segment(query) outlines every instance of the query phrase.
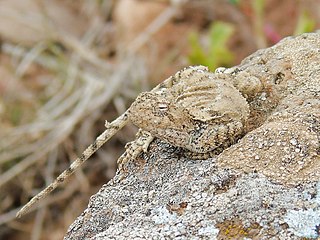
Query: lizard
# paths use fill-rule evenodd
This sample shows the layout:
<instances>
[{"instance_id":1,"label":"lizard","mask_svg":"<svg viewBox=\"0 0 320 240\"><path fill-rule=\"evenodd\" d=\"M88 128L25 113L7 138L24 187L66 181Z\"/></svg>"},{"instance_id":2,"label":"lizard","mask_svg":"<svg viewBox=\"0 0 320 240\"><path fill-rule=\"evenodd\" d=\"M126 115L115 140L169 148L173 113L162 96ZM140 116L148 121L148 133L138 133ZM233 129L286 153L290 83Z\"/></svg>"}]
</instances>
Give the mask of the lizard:
<instances>
[{"instance_id":1,"label":"lizard","mask_svg":"<svg viewBox=\"0 0 320 240\"><path fill-rule=\"evenodd\" d=\"M231 74L233 70L218 68L213 74L206 66L188 66L168 78L148 92L141 93L127 110L120 116L110 123L106 121L105 130L79 157L48 186L34 197L16 213L18 218L29 212L33 205L46 196L61 184L81 165L106 142L130 121L139 128L136 139L125 146L126 150L117 161L120 169L131 159L135 159L141 152L147 152L149 144L156 138L163 140L175 146L186 149L186 154L195 159L205 159L220 152L240 138L245 133L245 125L248 120L250 111L245 96L254 88L259 90L260 82L237 82L237 78L225 78L223 74Z\"/></svg>"}]
</instances>

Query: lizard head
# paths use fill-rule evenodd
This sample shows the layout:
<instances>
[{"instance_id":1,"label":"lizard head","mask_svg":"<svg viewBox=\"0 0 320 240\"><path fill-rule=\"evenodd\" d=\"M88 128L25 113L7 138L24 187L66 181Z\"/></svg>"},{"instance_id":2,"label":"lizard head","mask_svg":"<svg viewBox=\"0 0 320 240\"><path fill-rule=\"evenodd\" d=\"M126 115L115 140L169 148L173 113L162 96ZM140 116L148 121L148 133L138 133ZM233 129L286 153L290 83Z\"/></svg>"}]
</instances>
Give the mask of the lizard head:
<instances>
[{"instance_id":1,"label":"lizard head","mask_svg":"<svg viewBox=\"0 0 320 240\"><path fill-rule=\"evenodd\" d=\"M142 129L149 132L153 135L163 139L172 138L174 137L170 135L182 135L188 133L187 129L192 123L188 124L189 118L185 109L179 107L172 101L172 97L169 91L153 92L149 92L141 93L133 103L129 109L129 117L133 124Z\"/></svg>"}]
</instances>

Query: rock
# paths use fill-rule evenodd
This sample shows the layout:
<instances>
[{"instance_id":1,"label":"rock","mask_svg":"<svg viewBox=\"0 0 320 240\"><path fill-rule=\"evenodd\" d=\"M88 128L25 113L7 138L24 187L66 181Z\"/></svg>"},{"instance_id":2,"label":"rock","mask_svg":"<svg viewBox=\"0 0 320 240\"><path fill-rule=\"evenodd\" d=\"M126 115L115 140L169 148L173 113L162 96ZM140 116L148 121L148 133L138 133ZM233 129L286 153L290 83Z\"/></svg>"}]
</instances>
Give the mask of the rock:
<instances>
[{"instance_id":1,"label":"rock","mask_svg":"<svg viewBox=\"0 0 320 240\"><path fill-rule=\"evenodd\" d=\"M251 112L250 121L247 127L248 133L236 143L215 157L205 160L191 160L184 156L183 150L156 139L150 146L149 151L127 165L127 173L119 173L95 195L91 197L88 207L69 228L64 239L287 239L320 238L320 73L320 33L310 33L295 37L288 37L272 47L258 51L245 59L241 64L222 74L236 77L248 77L248 81L257 78L262 81L261 90L247 97Z\"/></svg>"}]
</instances>

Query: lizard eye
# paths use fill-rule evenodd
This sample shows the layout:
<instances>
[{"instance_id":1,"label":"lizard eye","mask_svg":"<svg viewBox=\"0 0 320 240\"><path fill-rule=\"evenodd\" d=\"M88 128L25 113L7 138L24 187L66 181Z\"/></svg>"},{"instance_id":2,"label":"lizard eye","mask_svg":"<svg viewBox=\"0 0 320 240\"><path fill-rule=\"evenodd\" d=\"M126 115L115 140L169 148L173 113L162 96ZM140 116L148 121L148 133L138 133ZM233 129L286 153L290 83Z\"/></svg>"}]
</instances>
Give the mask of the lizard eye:
<instances>
[{"instance_id":1,"label":"lizard eye","mask_svg":"<svg viewBox=\"0 0 320 240\"><path fill-rule=\"evenodd\" d=\"M159 103L158 106L159 111L164 112L166 112L168 109L168 105L165 103Z\"/></svg>"}]
</instances>

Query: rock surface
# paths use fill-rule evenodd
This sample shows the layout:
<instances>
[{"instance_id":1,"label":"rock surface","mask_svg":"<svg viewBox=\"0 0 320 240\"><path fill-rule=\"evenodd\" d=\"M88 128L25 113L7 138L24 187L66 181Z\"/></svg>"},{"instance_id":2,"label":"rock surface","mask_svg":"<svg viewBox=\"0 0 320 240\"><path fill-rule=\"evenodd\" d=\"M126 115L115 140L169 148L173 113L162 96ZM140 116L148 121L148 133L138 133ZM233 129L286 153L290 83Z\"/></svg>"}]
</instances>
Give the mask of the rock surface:
<instances>
[{"instance_id":1,"label":"rock surface","mask_svg":"<svg viewBox=\"0 0 320 240\"><path fill-rule=\"evenodd\" d=\"M205 160L189 160L182 150L157 139L150 146L148 154L143 154L135 161L128 164L128 174L119 173L95 195L91 197L88 208L82 213L70 227L64 239L307 239L315 239L320 238L320 33L311 33L295 37L288 37L271 48L260 50L245 59L240 65L221 73L221 77L236 78L242 77L254 82L257 77L262 83L261 90L252 94L249 88L247 98L251 111L250 122L247 127L247 134L236 143L215 157Z\"/></svg>"}]
</instances>

